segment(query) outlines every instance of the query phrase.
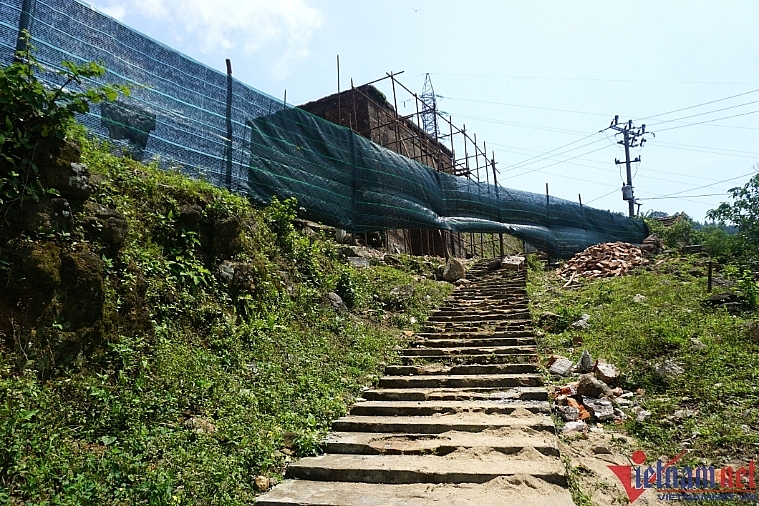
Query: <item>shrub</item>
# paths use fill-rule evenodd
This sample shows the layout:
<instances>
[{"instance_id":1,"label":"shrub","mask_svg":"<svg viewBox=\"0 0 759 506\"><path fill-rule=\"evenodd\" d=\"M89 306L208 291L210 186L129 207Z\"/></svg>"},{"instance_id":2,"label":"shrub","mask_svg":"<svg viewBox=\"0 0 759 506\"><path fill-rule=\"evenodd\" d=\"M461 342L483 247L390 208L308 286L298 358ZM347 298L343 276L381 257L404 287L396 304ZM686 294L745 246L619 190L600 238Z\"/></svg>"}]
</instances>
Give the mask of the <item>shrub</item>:
<instances>
[{"instance_id":1,"label":"shrub","mask_svg":"<svg viewBox=\"0 0 759 506\"><path fill-rule=\"evenodd\" d=\"M56 88L49 88L38 79L37 74L46 71L33 55L33 47L28 44L29 34L25 32L22 36L27 40L27 50L18 53L16 61L10 65L0 69L0 115L4 120L0 125L0 205L28 198L36 200L46 191L39 182L37 164L44 153L55 157L63 145L63 141L77 114L88 113L90 104L116 99L120 93L128 95L128 88L118 85L84 86L85 80L104 76L106 70L102 65L92 62L79 65L69 61L62 62L63 70L56 73L62 84Z\"/></svg>"}]
</instances>

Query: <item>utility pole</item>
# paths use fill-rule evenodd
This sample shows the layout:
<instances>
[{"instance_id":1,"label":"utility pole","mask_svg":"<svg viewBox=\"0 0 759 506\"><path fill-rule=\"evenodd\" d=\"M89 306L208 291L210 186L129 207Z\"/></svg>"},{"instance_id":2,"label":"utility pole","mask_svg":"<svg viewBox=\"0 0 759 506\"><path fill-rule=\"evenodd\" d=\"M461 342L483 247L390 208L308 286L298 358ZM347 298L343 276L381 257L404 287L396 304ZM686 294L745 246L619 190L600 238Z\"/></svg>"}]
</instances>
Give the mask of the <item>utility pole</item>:
<instances>
[{"instance_id":1,"label":"utility pole","mask_svg":"<svg viewBox=\"0 0 759 506\"><path fill-rule=\"evenodd\" d=\"M636 213L635 210L636 201L634 195L632 179L631 163L636 163L641 161L640 155L633 160L630 159L630 147L642 147L647 140L642 136L646 134L644 123L641 127L635 128L631 119L621 125L619 123L619 117L617 114L610 124L609 128L623 134L623 139L617 142L625 147L625 161L620 161L615 158L615 164L619 165L626 164L626 169L627 183L622 185L623 199L628 201L629 209L629 216L634 217Z\"/></svg>"}]
</instances>

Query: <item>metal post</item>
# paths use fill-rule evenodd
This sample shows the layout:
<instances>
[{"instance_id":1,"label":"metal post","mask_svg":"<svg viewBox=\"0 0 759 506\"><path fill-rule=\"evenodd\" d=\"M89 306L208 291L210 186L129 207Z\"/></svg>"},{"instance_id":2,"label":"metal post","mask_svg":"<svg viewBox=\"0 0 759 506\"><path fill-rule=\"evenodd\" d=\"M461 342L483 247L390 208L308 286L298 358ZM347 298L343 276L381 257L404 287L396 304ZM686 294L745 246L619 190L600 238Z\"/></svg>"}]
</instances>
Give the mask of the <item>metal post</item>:
<instances>
[{"instance_id":1,"label":"metal post","mask_svg":"<svg viewBox=\"0 0 759 506\"><path fill-rule=\"evenodd\" d=\"M355 129L353 130L359 134L359 128L356 107L356 90L353 84L353 80L351 77L351 97L353 109L354 121ZM368 112L368 105L367 107L367 114Z\"/></svg>"},{"instance_id":2,"label":"metal post","mask_svg":"<svg viewBox=\"0 0 759 506\"><path fill-rule=\"evenodd\" d=\"M23 53L27 51L28 47L26 39L22 36L24 31L27 31L31 33L31 29L33 18L33 14L36 9L36 0L23 0L19 21L18 36L16 43L16 53Z\"/></svg>"},{"instance_id":3,"label":"metal post","mask_svg":"<svg viewBox=\"0 0 759 506\"><path fill-rule=\"evenodd\" d=\"M342 125L341 111L341 107L340 84L340 64L339 53L337 56L337 90L338 112L338 125Z\"/></svg>"}]
</instances>

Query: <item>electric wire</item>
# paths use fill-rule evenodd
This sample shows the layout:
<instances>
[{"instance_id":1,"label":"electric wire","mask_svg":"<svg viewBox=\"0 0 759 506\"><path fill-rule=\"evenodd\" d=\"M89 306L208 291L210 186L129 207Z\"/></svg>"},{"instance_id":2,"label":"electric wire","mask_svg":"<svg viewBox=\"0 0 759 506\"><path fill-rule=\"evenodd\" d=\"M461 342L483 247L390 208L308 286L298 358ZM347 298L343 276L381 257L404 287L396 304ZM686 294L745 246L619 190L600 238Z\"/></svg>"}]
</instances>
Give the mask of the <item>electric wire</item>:
<instances>
[{"instance_id":1,"label":"electric wire","mask_svg":"<svg viewBox=\"0 0 759 506\"><path fill-rule=\"evenodd\" d=\"M676 129L682 128L709 123L716 121L749 115L759 113L759 110L738 114L725 117L706 120L699 122L682 125L661 129L657 129L658 132L666 131ZM740 128L754 130L759 130L759 128L733 126L731 127ZM726 126L724 125L713 125L716 126Z\"/></svg>"},{"instance_id":2,"label":"electric wire","mask_svg":"<svg viewBox=\"0 0 759 506\"><path fill-rule=\"evenodd\" d=\"M759 99L755 101L753 101L728 107L718 109L701 113L695 114L674 119L670 120L664 120L648 126L655 127L662 124L681 121L682 120L705 115L712 114L723 111L754 104L759 103Z\"/></svg>"},{"instance_id":3,"label":"electric wire","mask_svg":"<svg viewBox=\"0 0 759 506\"><path fill-rule=\"evenodd\" d=\"M672 199L676 199L692 197L703 197L718 196L722 196L729 195L725 192L721 193L716 193L695 195L677 196L672 196L650 197L642 197L637 200L644 201L651 200Z\"/></svg>"},{"instance_id":4,"label":"electric wire","mask_svg":"<svg viewBox=\"0 0 759 506\"><path fill-rule=\"evenodd\" d=\"M636 122L657 117L675 113L719 102L742 96L759 92L759 89L755 89L750 91L718 99L713 100L706 102L666 112L640 118L635 119Z\"/></svg>"},{"instance_id":5,"label":"electric wire","mask_svg":"<svg viewBox=\"0 0 759 506\"><path fill-rule=\"evenodd\" d=\"M753 171L742 175L727 179L711 184L700 186L689 190L685 190L664 195L661 195L661 197L669 197L674 195L678 195L699 189L707 188L723 183L732 181L746 177L757 173ZM688 197L687 195L684 197Z\"/></svg>"}]
</instances>

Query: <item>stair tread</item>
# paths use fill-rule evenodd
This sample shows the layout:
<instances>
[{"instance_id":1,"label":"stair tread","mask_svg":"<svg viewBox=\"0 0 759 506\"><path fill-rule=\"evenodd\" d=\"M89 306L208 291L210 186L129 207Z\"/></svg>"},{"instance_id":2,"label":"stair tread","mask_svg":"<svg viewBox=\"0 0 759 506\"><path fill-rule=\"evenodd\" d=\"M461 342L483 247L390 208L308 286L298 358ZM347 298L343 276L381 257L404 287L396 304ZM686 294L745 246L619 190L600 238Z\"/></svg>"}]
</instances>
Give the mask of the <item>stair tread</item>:
<instances>
[{"instance_id":1,"label":"stair tread","mask_svg":"<svg viewBox=\"0 0 759 506\"><path fill-rule=\"evenodd\" d=\"M562 487L548 484L537 478L519 475L515 475L496 479L485 484L428 484L424 483L410 484L376 484L341 482L320 482L305 480L286 480L266 494L258 497L256 504L260 506L440 506L475 506L505 504L518 504L522 506L573 506L570 493ZM523 487L523 482L529 486Z\"/></svg>"}]
</instances>

